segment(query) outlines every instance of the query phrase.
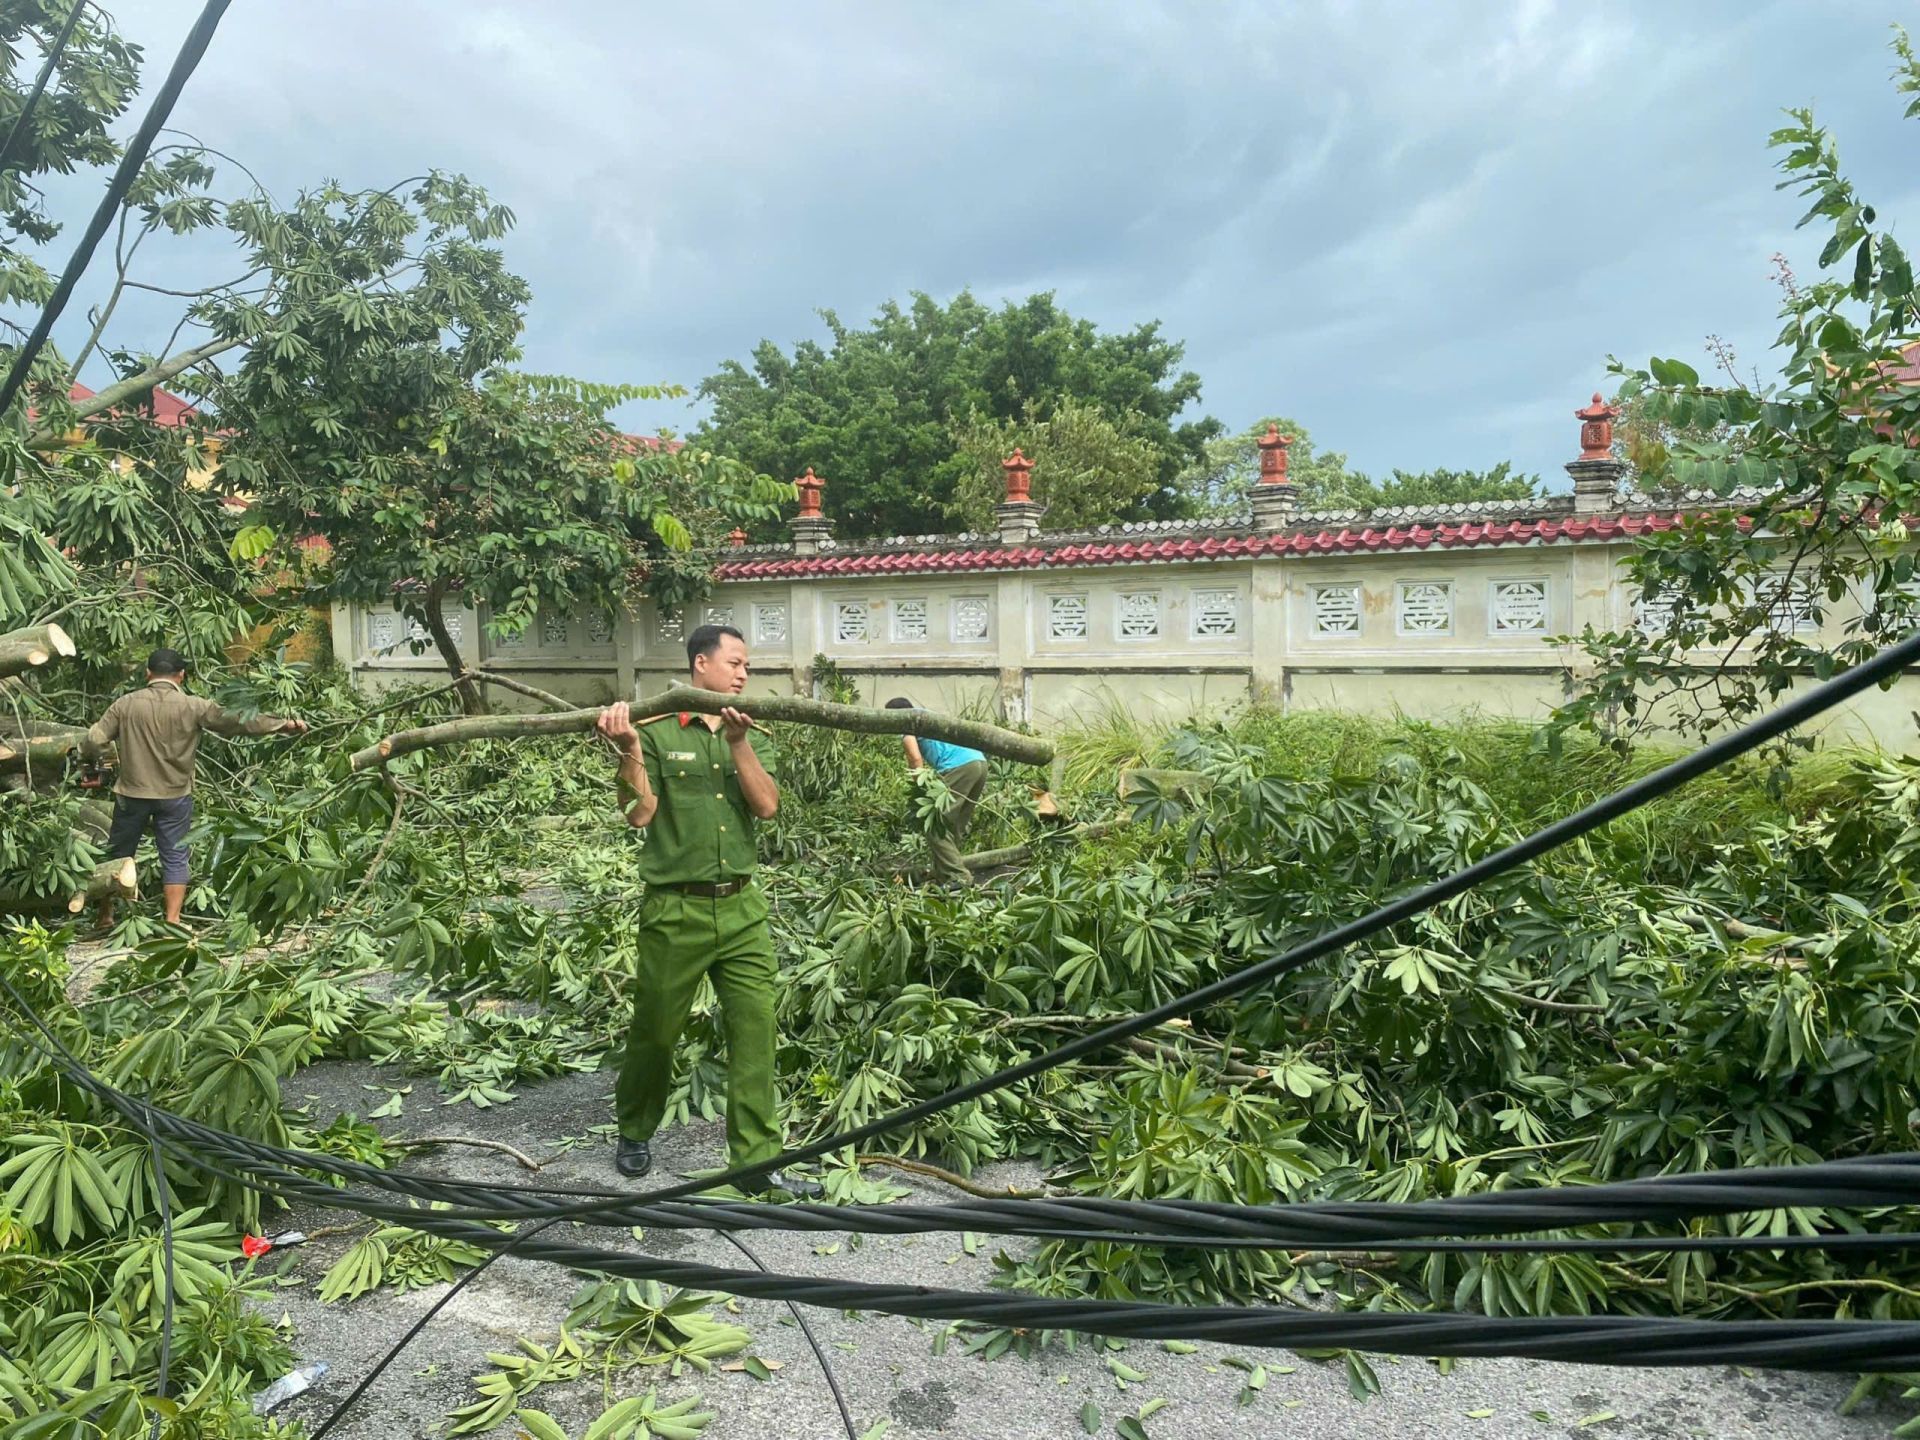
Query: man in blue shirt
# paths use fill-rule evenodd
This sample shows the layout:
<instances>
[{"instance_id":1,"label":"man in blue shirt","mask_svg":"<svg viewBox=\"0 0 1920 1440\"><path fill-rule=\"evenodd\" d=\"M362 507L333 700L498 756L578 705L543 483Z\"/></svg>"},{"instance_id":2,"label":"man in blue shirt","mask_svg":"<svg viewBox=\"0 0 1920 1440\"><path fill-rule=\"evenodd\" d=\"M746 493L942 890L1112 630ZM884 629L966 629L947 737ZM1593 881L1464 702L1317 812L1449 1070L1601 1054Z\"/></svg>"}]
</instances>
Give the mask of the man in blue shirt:
<instances>
[{"instance_id":1,"label":"man in blue shirt","mask_svg":"<svg viewBox=\"0 0 1920 1440\"><path fill-rule=\"evenodd\" d=\"M937 773L952 795L952 801L928 840L936 878L943 883L964 887L973 884L971 873L962 862L960 845L989 772L986 757L980 750L931 738L921 739L911 735L902 737L910 769L928 767ZM887 709L918 709L909 698L897 697L887 702Z\"/></svg>"}]
</instances>

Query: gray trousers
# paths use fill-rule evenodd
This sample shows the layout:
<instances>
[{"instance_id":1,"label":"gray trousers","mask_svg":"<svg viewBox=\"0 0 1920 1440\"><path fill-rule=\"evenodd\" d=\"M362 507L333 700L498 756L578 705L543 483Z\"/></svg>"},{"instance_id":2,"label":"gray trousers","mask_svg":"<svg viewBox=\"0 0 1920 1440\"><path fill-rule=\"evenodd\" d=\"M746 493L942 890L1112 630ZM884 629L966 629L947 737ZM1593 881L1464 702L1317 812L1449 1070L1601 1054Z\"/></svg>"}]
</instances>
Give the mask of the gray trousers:
<instances>
[{"instance_id":1,"label":"gray trousers","mask_svg":"<svg viewBox=\"0 0 1920 1440\"><path fill-rule=\"evenodd\" d=\"M131 858L137 851L140 840L150 827L153 831L161 863L163 884L186 884L189 876L188 855L185 841L193 812L192 796L159 799L117 796L106 844L108 859Z\"/></svg>"}]
</instances>

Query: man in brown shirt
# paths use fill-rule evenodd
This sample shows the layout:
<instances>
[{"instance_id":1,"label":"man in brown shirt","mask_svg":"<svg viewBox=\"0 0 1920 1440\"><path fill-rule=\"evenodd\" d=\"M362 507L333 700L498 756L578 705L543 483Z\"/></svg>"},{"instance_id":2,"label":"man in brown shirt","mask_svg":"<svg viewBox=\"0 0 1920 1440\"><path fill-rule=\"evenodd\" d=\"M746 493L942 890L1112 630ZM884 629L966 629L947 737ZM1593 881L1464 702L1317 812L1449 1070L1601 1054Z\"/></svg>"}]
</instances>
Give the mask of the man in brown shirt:
<instances>
[{"instance_id":1,"label":"man in brown shirt","mask_svg":"<svg viewBox=\"0 0 1920 1440\"><path fill-rule=\"evenodd\" d=\"M89 730L82 750L93 759L109 744L117 744L119 761L115 808L107 842L108 859L131 858L148 828L152 827L161 861L165 920L172 925L180 921L189 875L185 838L192 815L192 789L197 746L204 729L223 735L305 733L305 721L263 715L247 721L234 716L209 699L185 694L186 661L178 651L162 647L149 656L146 688L120 697ZM111 923L112 907L109 900L101 905L100 922Z\"/></svg>"}]
</instances>

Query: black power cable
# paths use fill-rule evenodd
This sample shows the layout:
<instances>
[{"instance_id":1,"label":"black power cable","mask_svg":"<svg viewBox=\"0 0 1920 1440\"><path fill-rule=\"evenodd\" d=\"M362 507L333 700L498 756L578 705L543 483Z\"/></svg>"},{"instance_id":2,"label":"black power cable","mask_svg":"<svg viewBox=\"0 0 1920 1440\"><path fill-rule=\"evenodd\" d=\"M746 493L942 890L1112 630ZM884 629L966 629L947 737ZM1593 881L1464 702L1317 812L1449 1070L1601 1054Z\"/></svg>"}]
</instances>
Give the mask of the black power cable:
<instances>
[{"instance_id":1,"label":"black power cable","mask_svg":"<svg viewBox=\"0 0 1920 1440\"><path fill-rule=\"evenodd\" d=\"M1454 1314L1351 1313L1250 1306L1199 1307L1036 1297L842 1281L719 1268L541 1239L560 1219L555 1216L514 1237L436 1212L415 1210L404 1221L415 1229L487 1249L489 1258L440 1297L314 1433L321 1440L427 1323L495 1261L511 1253L596 1273L786 1302L1038 1330L1066 1330L1128 1338L1184 1338L1285 1348L1350 1348L1384 1353L1483 1358L1500 1356L1608 1365L1744 1364L1787 1369L1898 1372L1920 1366L1920 1322L1810 1321L1709 1321L1646 1317L1496 1317ZM166 1142L189 1163L244 1184L262 1184ZM319 1203L357 1210L354 1199L309 1181Z\"/></svg>"},{"instance_id":2,"label":"black power cable","mask_svg":"<svg viewBox=\"0 0 1920 1440\"><path fill-rule=\"evenodd\" d=\"M583 1223L713 1231L778 1230L896 1235L964 1231L1078 1242L1214 1250L1251 1249L1375 1250L1404 1253L1636 1253L1819 1250L1872 1252L1920 1249L1920 1233L1862 1231L1782 1235L1594 1236L1530 1240L1421 1238L1439 1233L1477 1235L1791 1208L1920 1205L1920 1193L1895 1156L1884 1166L1873 1160L1808 1165L1802 1185L1789 1184L1794 1167L1752 1173L1788 1178L1756 1189L1691 1187L1700 1201L1634 1206L1635 1196L1685 1178L1740 1180L1746 1172L1723 1172L1707 1177L1673 1177L1422 1202L1309 1202L1272 1206L1207 1205L1200 1202L1045 1201L1008 1200L994 1209L939 1206L875 1207L706 1202L676 1206L646 1206ZM208 1145L202 1136L166 1142L188 1163L284 1200L289 1196L400 1225L414 1225L420 1207L357 1194L248 1157L244 1146ZM435 1200L435 1213L448 1220L536 1219L543 1229L566 1215L448 1209ZM172 1117L117 1094L108 1101L137 1125ZM1138 1226L1094 1229L1082 1211L1123 1210ZM1857 1169L1889 1183L1865 1190L1829 1183L1828 1177ZM1559 1213L1554 1200L1581 1201L1594 1190L1610 1202L1575 1216ZM1041 1224L1023 1213L1030 1207L1065 1212ZM1203 1224L1181 1224L1198 1210Z\"/></svg>"},{"instance_id":3,"label":"black power cable","mask_svg":"<svg viewBox=\"0 0 1920 1440\"><path fill-rule=\"evenodd\" d=\"M1211 1249L1443 1249L1553 1252L1566 1247L1601 1251L1806 1248L1903 1249L1916 1243L1910 1232L1886 1232L1773 1236L1614 1236L1540 1241L1450 1244L1427 1237L1491 1236L1582 1227L1661 1222L1793 1208L1852 1210L1920 1206L1920 1154L1646 1178L1593 1185L1501 1191L1422 1201L1310 1201L1264 1206L1177 1200L1133 1201L1094 1196L970 1201L905 1207L741 1202L714 1199L654 1204L643 1200L577 1222L604 1226L733 1231L785 1230L898 1235L968 1231L1053 1240ZM351 1180L354 1163L295 1151L259 1158L270 1147L195 1125L78 1075L75 1079L139 1126L150 1126L266 1185L325 1203L329 1195L361 1213L403 1223L418 1207L359 1195L303 1178L297 1170L314 1170ZM531 1204L512 1194L509 1204L487 1203L487 1186L413 1183L417 1177L375 1171L397 1183L378 1187L382 1192L433 1205L453 1218L474 1221L571 1219L568 1206Z\"/></svg>"},{"instance_id":4,"label":"black power cable","mask_svg":"<svg viewBox=\"0 0 1920 1440\"><path fill-rule=\"evenodd\" d=\"M18 351L0 389L0 416L10 407L90 261L124 197L137 178L155 136L164 125L185 84L203 56L231 0L206 0L205 8L184 41L172 67L126 149L104 195L34 327Z\"/></svg>"},{"instance_id":5,"label":"black power cable","mask_svg":"<svg viewBox=\"0 0 1920 1440\"><path fill-rule=\"evenodd\" d=\"M786 1304L820 1366L828 1384L849 1440L859 1440L854 1421L836 1375L813 1331L804 1311L797 1302L789 1300ZM720 1232L722 1238L739 1251L761 1274L772 1274L746 1244L733 1234Z\"/></svg>"},{"instance_id":6,"label":"black power cable","mask_svg":"<svg viewBox=\"0 0 1920 1440\"><path fill-rule=\"evenodd\" d=\"M526 1198L526 1187L451 1182L389 1171L343 1158L280 1147L220 1131L150 1105L104 1082L66 1047L3 973L0 986L42 1038L19 1038L144 1133L171 1136L185 1153L216 1156L239 1180L404 1224L418 1209L319 1185L297 1172L315 1171L433 1206L462 1220L566 1219L604 1226L684 1229L833 1231L896 1235L968 1230L1044 1239L1199 1248L1398 1248L1553 1252L1565 1246L1596 1250L1831 1248L1909 1249L1916 1237L1900 1231L1782 1236L1583 1237L1577 1240L1444 1244L1423 1237L1472 1236L1678 1220L1789 1208L1880 1209L1920 1205L1920 1153L1650 1177L1588 1185L1501 1190L1423 1201L1305 1201L1269 1206L1182 1200L1135 1201L1098 1196L984 1199L907 1207L741 1202L710 1198L655 1203L639 1197L624 1206L577 1218L568 1204Z\"/></svg>"}]
</instances>

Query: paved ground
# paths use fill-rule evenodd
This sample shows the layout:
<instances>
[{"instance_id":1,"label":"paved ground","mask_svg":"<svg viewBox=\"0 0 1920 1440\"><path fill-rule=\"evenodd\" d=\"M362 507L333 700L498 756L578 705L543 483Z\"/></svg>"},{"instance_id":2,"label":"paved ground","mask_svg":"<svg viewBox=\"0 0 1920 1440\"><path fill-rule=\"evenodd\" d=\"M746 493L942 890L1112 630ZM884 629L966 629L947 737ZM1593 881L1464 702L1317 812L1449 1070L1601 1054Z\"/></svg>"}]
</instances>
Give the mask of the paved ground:
<instances>
[{"instance_id":1,"label":"paved ground","mask_svg":"<svg viewBox=\"0 0 1920 1440\"><path fill-rule=\"evenodd\" d=\"M1719 1440L1884 1437L1912 1408L1872 1403L1850 1418L1835 1413L1850 1387L1844 1378L1711 1370L1621 1370L1513 1361L1469 1361L1445 1376L1425 1360L1378 1361L1384 1393L1364 1404L1351 1399L1342 1367L1212 1345L1178 1356L1149 1341L1132 1344L1118 1357L1148 1378L1121 1391L1098 1348L1056 1349L1037 1359L973 1360L956 1344L937 1357L932 1344L941 1327L888 1317L808 1312L847 1396L859 1434L902 1440L1079 1437L1084 1404L1099 1407L1101 1436L1153 1399L1168 1401L1144 1425L1152 1440L1318 1440L1362 1436L1488 1440L1661 1440L1672 1436ZM511 1349L515 1336L551 1340L579 1281L551 1266L504 1260L436 1319L334 1435L346 1440L439 1435L447 1412L475 1398L470 1382L491 1350ZM768 1383L739 1372L670 1378L661 1370L627 1370L607 1393L595 1382L548 1388L532 1398L578 1436L609 1399L657 1385L673 1400L701 1391L716 1416L704 1440L832 1440L845 1434L816 1362L782 1305L741 1301L738 1319L755 1333L754 1353L779 1366ZM299 1251L298 1280L274 1300L297 1325L300 1354L333 1367L315 1391L279 1413L314 1421L328 1412L443 1290L370 1296L352 1305L322 1306L312 1295L318 1278L349 1242L331 1238ZM505 1140L540 1159L554 1154L549 1142L606 1120L611 1077L581 1074L523 1088L516 1103L486 1111L438 1105L431 1078L417 1079L405 1116L381 1123L392 1134L456 1133ZM771 1270L982 1288L991 1274L990 1245L970 1257L955 1234L900 1238L767 1234L749 1242ZM310 1105L320 1122L346 1108L364 1114L384 1097L362 1086L391 1076L362 1065L325 1064L289 1082L289 1102ZM722 1240L697 1233L594 1231L593 1242L732 1267L744 1263ZM504 1182L528 1178L507 1156L463 1148L417 1153L411 1164L437 1173ZM723 1152L719 1126L702 1125L663 1134L655 1153L664 1172L717 1164ZM558 1184L610 1185L610 1148L593 1143L555 1156L542 1175ZM1228 1358L1265 1363L1270 1380L1249 1406L1236 1404L1247 1377ZM1031 1179L1011 1168L980 1177L985 1183ZM340 1220L317 1211L294 1219L307 1228ZM932 1183L906 1201L950 1198Z\"/></svg>"}]
</instances>

